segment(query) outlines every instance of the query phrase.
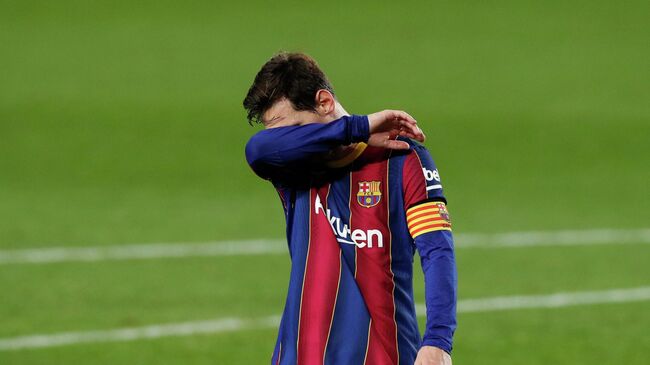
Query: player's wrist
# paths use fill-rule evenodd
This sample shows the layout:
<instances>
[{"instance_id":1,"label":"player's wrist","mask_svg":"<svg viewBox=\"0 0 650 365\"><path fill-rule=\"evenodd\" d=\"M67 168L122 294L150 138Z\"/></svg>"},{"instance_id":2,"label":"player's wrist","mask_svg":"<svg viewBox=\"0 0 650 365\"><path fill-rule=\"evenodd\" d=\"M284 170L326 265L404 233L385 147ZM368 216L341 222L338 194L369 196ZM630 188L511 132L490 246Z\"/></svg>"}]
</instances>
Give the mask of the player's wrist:
<instances>
[{"instance_id":1,"label":"player's wrist","mask_svg":"<svg viewBox=\"0 0 650 365\"><path fill-rule=\"evenodd\" d=\"M370 123L367 115L350 115L348 118L348 127L349 135L348 133L350 143L367 142L370 137Z\"/></svg>"},{"instance_id":2,"label":"player's wrist","mask_svg":"<svg viewBox=\"0 0 650 365\"><path fill-rule=\"evenodd\" d=\"M417 365L451 365L452 363L451 357L449 353L439 348L432 346L422 346L418 352L415 363Z\"/></svg>"},{"instance_id":3,"label":"player's wrist","mask_svg":"<svg viewBox=\"0 0 650 365\"><path fill-rule=\"evenodd\" d=\"M443 351L449 354L451 354L452 349L452 345L447 341L443 339L439 338L427 338L425 337L421 343L421 347L434 347Z\"/></svg>"}]
</instances>

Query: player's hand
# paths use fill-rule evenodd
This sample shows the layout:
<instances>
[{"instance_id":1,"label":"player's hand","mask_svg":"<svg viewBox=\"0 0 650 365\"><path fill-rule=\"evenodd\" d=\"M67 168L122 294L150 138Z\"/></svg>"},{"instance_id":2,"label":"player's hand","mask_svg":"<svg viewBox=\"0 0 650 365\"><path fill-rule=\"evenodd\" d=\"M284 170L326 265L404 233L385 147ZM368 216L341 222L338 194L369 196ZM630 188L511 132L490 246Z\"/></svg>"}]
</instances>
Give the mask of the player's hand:
<instances>
[{"instance_id":1,"label":"player's hand","mask_svg":"<svg viewBox=\"0 0 650 365\"><path fill-rule=\"evenodd\" d=\"M424 142L425 137L422 131L417 125L417 121L407 113L403 111L393 110L386 110L368 115L370 134L368 144L372 146L381 147L391 149L409 149L410 147L408 143L404 141L398 141L394 139L398 136L402 136L414 139L420 142Z\"/></svg>"},{"instance_id":2,"label":"player's hand","mask_svg":"<svg viewBox=\"0 0 650 365\"><path fill-rule=\"evenodd\" d=\"M452 365L452 361L449 354L443 350L433 346L422 346L417 355L414 365Z\"/></svg>"}]
</instances>

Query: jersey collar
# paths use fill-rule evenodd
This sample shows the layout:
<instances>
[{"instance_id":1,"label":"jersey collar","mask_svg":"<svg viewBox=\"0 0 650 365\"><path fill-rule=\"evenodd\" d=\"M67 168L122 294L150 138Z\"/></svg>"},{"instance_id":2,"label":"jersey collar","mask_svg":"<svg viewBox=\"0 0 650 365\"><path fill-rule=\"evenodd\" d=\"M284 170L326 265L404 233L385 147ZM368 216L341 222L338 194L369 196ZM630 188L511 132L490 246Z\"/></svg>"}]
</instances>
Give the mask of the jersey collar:
<instances>
[{"instance_id":1,"label":"jersey collar","mask_svg":"<svg viewBox=\"0 0 650 365\"><path fill-rule=\"evenodd\" d=\"M350 164L360 156L368 146L366 143L360 142L356 144L353 150L346 155L339 159L326 162L326 165L331 168L340 168Z\"/></svg>"}]
</instances>

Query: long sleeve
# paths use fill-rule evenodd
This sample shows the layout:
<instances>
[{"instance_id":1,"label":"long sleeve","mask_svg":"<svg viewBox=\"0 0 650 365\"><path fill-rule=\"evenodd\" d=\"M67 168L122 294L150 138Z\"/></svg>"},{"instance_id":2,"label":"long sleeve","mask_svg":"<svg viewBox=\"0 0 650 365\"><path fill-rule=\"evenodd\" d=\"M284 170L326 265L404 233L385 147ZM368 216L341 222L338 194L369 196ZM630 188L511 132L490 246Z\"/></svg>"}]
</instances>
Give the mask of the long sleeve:
<instances>
[{"instance_id":1,"label":"long sleeve","mask_svg":"<svg viewBox=\"0 0 650 365\"><path fill-rule=\"evenodd\" d=\"M357 142L366 142L369 137L369 125L367 116L354 116L345 116L329 123L321 124L317 123L298 126L291 126L266 129L259 132L250 139L246 146L246 158L253 171L261 177L267 179L273 179L282 175L310 168L313 163L313 158L329 152L336 146L346 145Z\"/></svg>"},{"instance_id":2,"label":"long sleeve","mask_svg":"<svg viewBox=\"0 0 650 365\"><path fill-rule=\"evenodd\" d=\"M451 353L453 342L453 336L456 326L456 301L457 281L452 232L445 230L439 230L420 235L415 238L415 243L421 259L421 264L425 280L426 324L422 345L434 346Z\"/></svg>"},{"instance_id":3,"label":"long sleeve","mask_svg":"<svg viewBox=\"0 0 650 365\"><path fill-rule=\"evenodd\" d=\"M453 337L456 326L457 278L453 237L451 230L451 221L446 206L446 199L443 194L439 173L428 151L422 146L414 146L410 154L406 157L403 174L405 208L408 226L419 254L425 281L426 325L422 345L438 347L450 353L453 346Z\"/></svg>"}]
</instances>

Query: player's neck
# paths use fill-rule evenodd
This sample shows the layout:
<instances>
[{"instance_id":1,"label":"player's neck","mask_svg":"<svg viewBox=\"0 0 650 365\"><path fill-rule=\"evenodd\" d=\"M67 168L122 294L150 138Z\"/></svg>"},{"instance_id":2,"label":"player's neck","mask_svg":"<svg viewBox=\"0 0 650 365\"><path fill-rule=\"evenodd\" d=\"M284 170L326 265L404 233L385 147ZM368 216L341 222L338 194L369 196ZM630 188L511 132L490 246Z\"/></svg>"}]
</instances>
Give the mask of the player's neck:
<instances>
[{"instance_id":1,"label":"player's neck","mask_svg":"<svg viewBox=\"0 0 650 365\"><path fill-rule=\"evenodd\" d=\"M327 164L333 165L337 167L341 167L352 161L358 157L361 152L365 149L365 144L353 143L347 146L340 146L331 151L329 158L330 162ZM341 104L337 102L334 112L332 114L332 121L339 119L344 116L349 116L350 114L343 108Z\"/></svg>"},{"instance_id":2,"label":"player's neck","mask_svg":"<svg viewBox=\"0 0 650 365\"><path fill-rule=\"evenodd\" d=\"M349 116L350 115L343 107L340 103L336 102L334 109L324 117L323 122L328 123L337 120L345 116Z\"/></svg>"},{"instance_id":3,"label":"player's neck","mask_svg":"<svg viewBox=\"0 0 650 365\"><path fill-rule=\"evenodd\" d=\"M335 119L338 119L344 116L349 116L350 114L345 110L341 104L337 102L335 108L334 112L335 116Z\"/></svg>"}]
</instances>

